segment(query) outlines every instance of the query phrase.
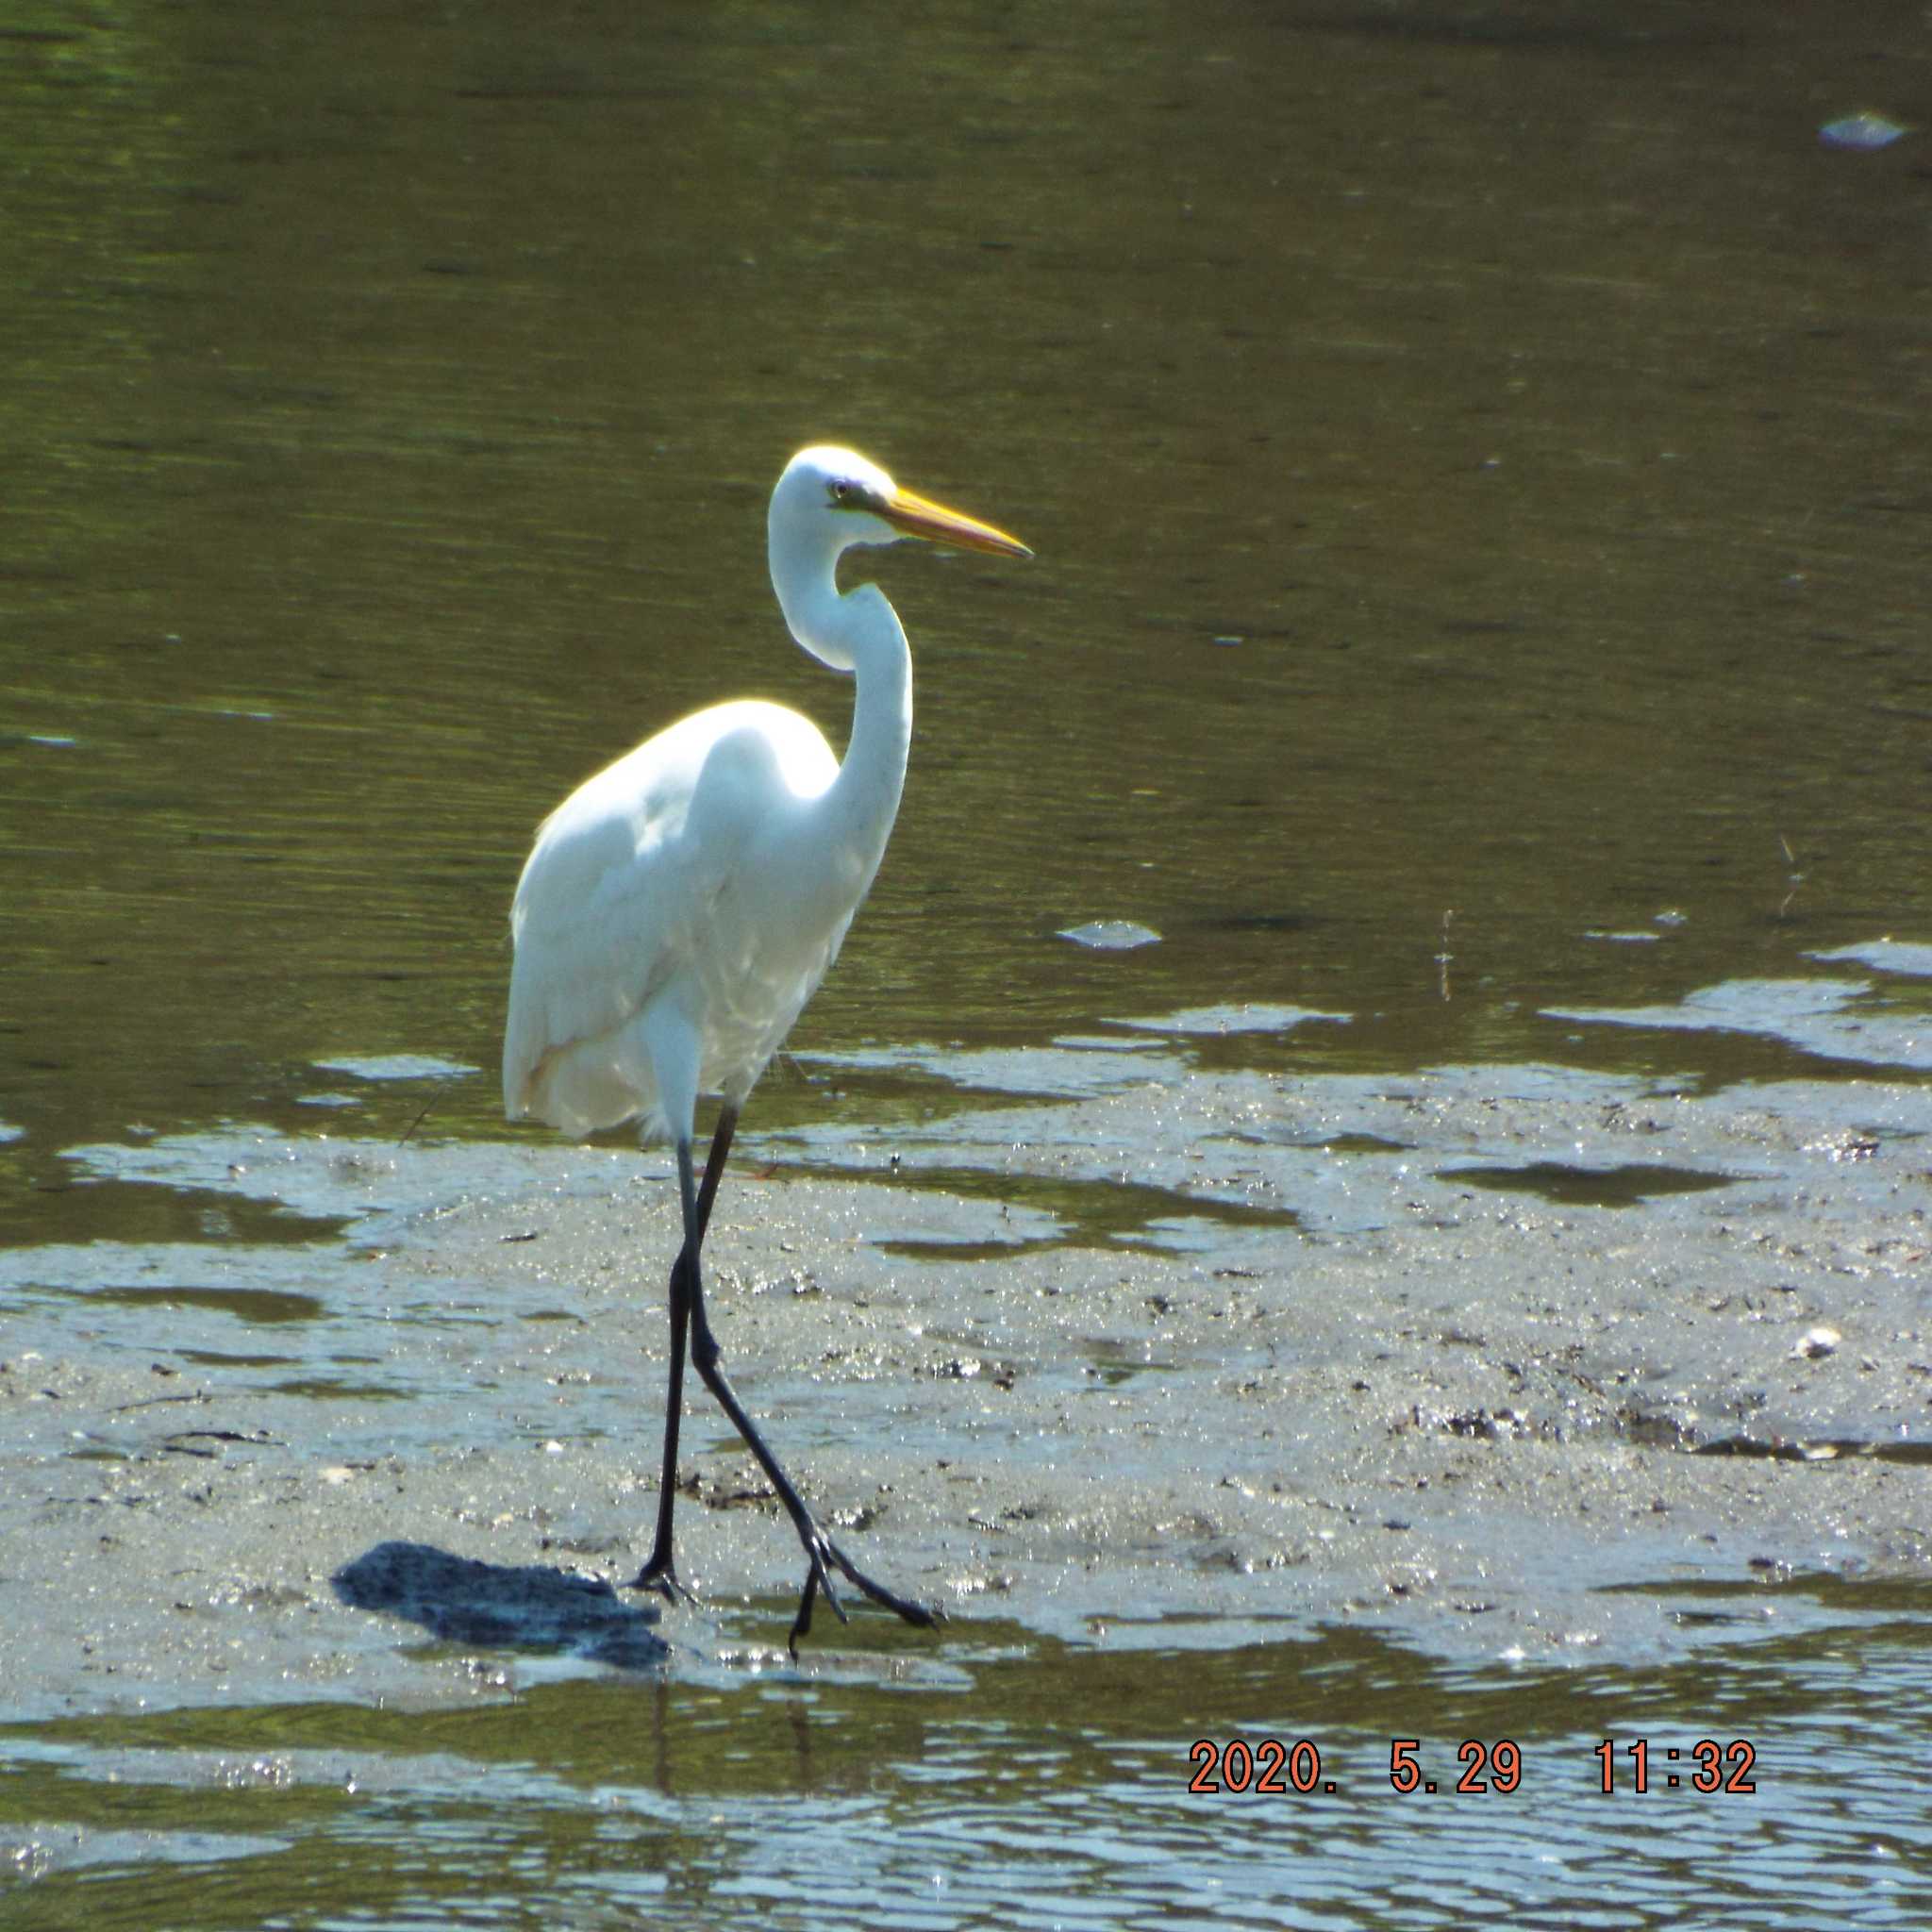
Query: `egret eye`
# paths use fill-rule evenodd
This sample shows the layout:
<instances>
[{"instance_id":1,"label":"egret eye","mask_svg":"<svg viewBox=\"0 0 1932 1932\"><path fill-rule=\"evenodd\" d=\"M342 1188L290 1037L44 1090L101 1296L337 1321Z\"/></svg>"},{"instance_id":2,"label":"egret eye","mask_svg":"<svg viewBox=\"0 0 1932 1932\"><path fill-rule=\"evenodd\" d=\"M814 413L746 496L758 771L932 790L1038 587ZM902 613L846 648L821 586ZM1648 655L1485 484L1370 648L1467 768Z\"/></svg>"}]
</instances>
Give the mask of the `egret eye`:
<instances>
[{"instance_id":1,"label":"egret eye","mask_svg":"<svg viewBox=\"0 0 1932 1932\"><path fill-rule=\"evenodd\" d=\"M863 495L860 486L848 480L833 480L828 485L829 497L834 506L841 508L853 508L863 502Z\"/></svg>"}]
</instances>

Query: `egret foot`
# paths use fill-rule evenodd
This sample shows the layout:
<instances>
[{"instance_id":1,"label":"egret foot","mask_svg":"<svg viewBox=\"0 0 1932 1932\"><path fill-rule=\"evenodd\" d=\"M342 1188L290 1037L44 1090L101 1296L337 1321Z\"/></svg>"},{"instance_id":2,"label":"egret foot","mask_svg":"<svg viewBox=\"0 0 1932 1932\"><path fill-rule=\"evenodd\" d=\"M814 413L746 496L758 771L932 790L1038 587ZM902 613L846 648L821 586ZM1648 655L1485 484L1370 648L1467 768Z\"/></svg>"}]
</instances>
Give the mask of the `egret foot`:
<instances>
[{"instance_id":1,"label":"egret foot","mask_svg":"<svg viewBox=\"0 0 1932 1932\"><path fill-rule=\"evenodd\" d=\"M788 1649L795 1658L799 1640L809 1632L815 1598L821 1591L841 1624L849 1621L830 1577L835 1569L868 1598L917 1627L933 1627L946 1621L944 1608L902 1597L867 1576L808 1517L799 1524L799 1534L810 1562L798 1610L788 1639Z\"/></svg>"},{"instance_id":2,"label":"egret foot","mask_svg":"<svg viewBox=\"0 0 1932 1932\"><path fill-rule=\"evenodd\" d=\"M661 1594L669 1604L698 1607L702 1600L677 1575L671 1556L653 1555L630 1584L629 1588Z\"/></svg>"}]
</instances>

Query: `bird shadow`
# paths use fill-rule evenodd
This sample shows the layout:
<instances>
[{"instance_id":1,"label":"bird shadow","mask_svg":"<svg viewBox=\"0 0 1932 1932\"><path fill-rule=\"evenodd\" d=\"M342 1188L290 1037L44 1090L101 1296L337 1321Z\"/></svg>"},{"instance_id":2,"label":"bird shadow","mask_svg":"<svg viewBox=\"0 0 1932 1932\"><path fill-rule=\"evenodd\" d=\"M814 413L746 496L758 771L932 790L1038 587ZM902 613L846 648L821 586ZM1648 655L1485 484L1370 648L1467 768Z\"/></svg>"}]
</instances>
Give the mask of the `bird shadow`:
<instances>
[{"instance_id":1,"label":"bird shadow","mask_svg":"<svg viewBox=\"0 0 1932 1932\"><path fill-rule=\"evenodd\" d=\"M508 1567L459 1557L425 1543L392 1541L380 1543L341 1569L330 1578L339 1600L351 1607L392 1615L421 1625L438 1640L465 1644L568 1654L619 1668L642 1671L662 1666L671 1648L656 1631L657 1608L624 1603L608 1582L541 1565Z\"/></svg>"}]
</instances>

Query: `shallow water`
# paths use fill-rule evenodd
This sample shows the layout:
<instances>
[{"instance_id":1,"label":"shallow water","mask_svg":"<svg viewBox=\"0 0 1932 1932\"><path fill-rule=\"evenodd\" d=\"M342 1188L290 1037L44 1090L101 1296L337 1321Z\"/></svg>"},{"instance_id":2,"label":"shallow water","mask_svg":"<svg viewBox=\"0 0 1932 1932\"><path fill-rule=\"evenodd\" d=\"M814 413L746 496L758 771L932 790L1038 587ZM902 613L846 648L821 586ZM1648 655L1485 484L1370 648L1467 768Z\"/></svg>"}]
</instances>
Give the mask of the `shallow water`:
<instances>
[{"instance_id":1,"label":"shallow water","mask_svg":"<svg viewBox=\"0 0 1932 1932\"><path fill-rule=\"evenodd\" d=\"M1051 8L958 11L916 34L761 6L655 24L604 5L539 29L491 7L407 29L360 14L322 26L225 6L51 17L9 42L6 125L20 158L0 326L30 348L0 403L9 445L0 859L13 963L0 1120L26 1132L9 1163L37 1179L73 1141L228 1116L291 1124L339 1087L311 1063L423 1053L487 1070L436 1098L434 1125L490 1131L508 892L532 824L584 773L685 708L743 691L779 695L841 729L847 693L784 640L763 578L761 498L791 445L837 434L1024 532L1040 555L1026 565L894 554L879 563L914 637L921 708L905 810L876 891L794 1045L1035 1043L1102 1017L1257 1000L1348 1014L1303 1045L1331 1066L1551 1057L1566 1010L1673 1004L1726 980L1807 975L1813 950L1932 932L1923 525L1917 137L1870 154L1820 144L1828 111L1924 58L1910 8L1863 8L1855 30L1739 6L1213 9L1112 23L1103 45ZM1056 937L1095 920L1141 923L1160 943L1096 952ZM405 1128L421 1102L363 1094L363 1124ZM1656 1063L1656 1044L1599 1037L1591 1058Z\"/></svg>"},{"instance_id":2,"label":"shallow water","mask_svg":"<svg viewBox=\"0 0 1932 1932\"><path fill-rule=\"evenodd\" d=\"M1189 1207L1164 1177L991 1184L973 1112L991 1094L1041 1112L1142 1078L1506 1067L1606 1092L1928 1071L1932 669L1924 645L1924 135L1866 152L1820 142L1826 122L1908 106L1932 81L1917 8L1786 10L1728 4L1152 8L1108 22L1034 5L902 15L750 5L655 19L600 0L559 20L491 6L426 17L108 4L0 29L0 139L10 149L0 663L0 1241L13 1251L0 1319L67 1345L138 1348L185 1303L206 1356L408 1406L359 1333L330 1339L305 1254L346 1219L139 1162L222 1124L436 1142L475 1163L493 1136L507 899L533 824L576 778L682 708L756 691L841 726L848 694L784 641L762 575L762 496L792 445L837 435L1033 543L1027 566L895 555L878 564L914 638L921 709L904 814L873 901L747 1123L774 1164L858 1173L916 1127L927 1173L986 1198L990 1257L1068 1241L1171 1248L1347 1224L1333 1197ZM538 1681L507 1708L419 1714L207 1707L15 1732L4 1801L36 1924L690 1923L1447 1924L1531 1900L1562 1923L1797 1924L1907 1923L1905 1873L1924 1889L1922 1594L1870 1591L1798 1616L1795 1638L1718 1646L1696 1671L1466 1679L1348 1634L1132 1660L981 1632L901 1685L890 1638L849 1676L707 1668L667 1682ZM1349 1779L1333 1801L1188 1800L1186 1744L1241 1725L1317 1737ZM1750 1736L1767 1774L1753 1799L1592 1797L1595 1741ZM1446 1763L1461 1735L1520 1740L1535 1800L1442 1799L1420 1834L1374 1765L1410 1733ZM149 1293L142 1260L207 1256L205 1278ZM1147 927L1158 943L1093 948L1060 936L1103 922ZM1613 1187L1601 1174L1501 1175L1504 1187Z\"/></svg>"},{"instance_id":3,"label":"shallow water","mask_svg":"<svg viewBox=\"0 0 1932 1932\"><path fill-rule=\"evenodd\" d=\"M1896 1745L1930 1743L1921 1689L1925 1591L1799 1581L1682 1596L1681 1615L1738 1626L1723 1656L1650 1671L1448 1670L1360 1632L1233 1647L1070 1647L985 1624L940 1667L905 1658L897 1637L796 1674L750 1653L660 1681L609 1672L591 1680L503 1660L516 1698L460 1709L377 1712L340 1704L198 1709L49 1724L9 1736L0 1803L40 1926L480 1924L878 1926L1462 1926L1491 1916L1564 1925L1906 1926L1932 1895L1932 1841L1922 1805L1900 1799ZM1255 1748L1273 1790L1226 1789L1251 1776L1233 1741ZM1693 1790L1714 1762L1720 1790Z\"/></svg>"}]
</instances>

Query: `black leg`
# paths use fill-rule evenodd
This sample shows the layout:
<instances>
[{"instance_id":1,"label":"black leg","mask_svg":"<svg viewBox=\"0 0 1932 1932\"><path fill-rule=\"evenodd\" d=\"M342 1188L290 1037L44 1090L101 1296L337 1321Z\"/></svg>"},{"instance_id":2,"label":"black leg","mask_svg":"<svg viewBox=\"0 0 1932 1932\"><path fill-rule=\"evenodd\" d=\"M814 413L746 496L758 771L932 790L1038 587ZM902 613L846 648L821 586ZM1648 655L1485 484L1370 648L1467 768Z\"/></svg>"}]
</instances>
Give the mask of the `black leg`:
<instances>
[{"instance_id":1,"label":"black leg","mask_svg":"<svg viewBox=\"0 0 1932 1932\"><path fill-rule=\"evenodd\" d=\"M695 1261L687 1215L687 1241L672 1269L669 1290L670 1346L659 1512L652 1553L631 1587L659 1591L670 1601L695 1600L675 1574L672 1548L676 1467L687 1337L691 1304L691 1286ZM696 1236L701 1244L735 1130L737 1112L728 1107L720 1113L695 1205ZM680 1184L688 1207L689 1148L681 1149Z\"/></svg>"},{"instance_id":2,"label":"black leg","mask_svg":"<svg viewBox=\"0 0 1932 1932\"><path fill-rule=\"evenodd\" d=\"M923 1628L943 1621L943 1610L898 1596L862 1573L823 1531L728 1383L705 1307L699 1254L711 1203L735 1124L735 1113L725 1110L708 1161L702 1192L694 1189L690 1143L682 1141L677 1149L687 1240L673 1276L673 1316L675 1328L681 1311L689 1324L691 1359L765 1473L795 1527L809 1565L788 1646L795 1653L798 1640L808 1632L816 1598L821 1590L841 1622L846 1614L830 1578L835 1570L868 1598ZM659 1541L639 1582L658 1588L666 1578L675 1581L670 1563L669 1530L675 1422L667 1416L666 1486L660 1504ZM674 1332L674 1391L681 1374L680 1337Z\"/></svg>"}]
</instances>

